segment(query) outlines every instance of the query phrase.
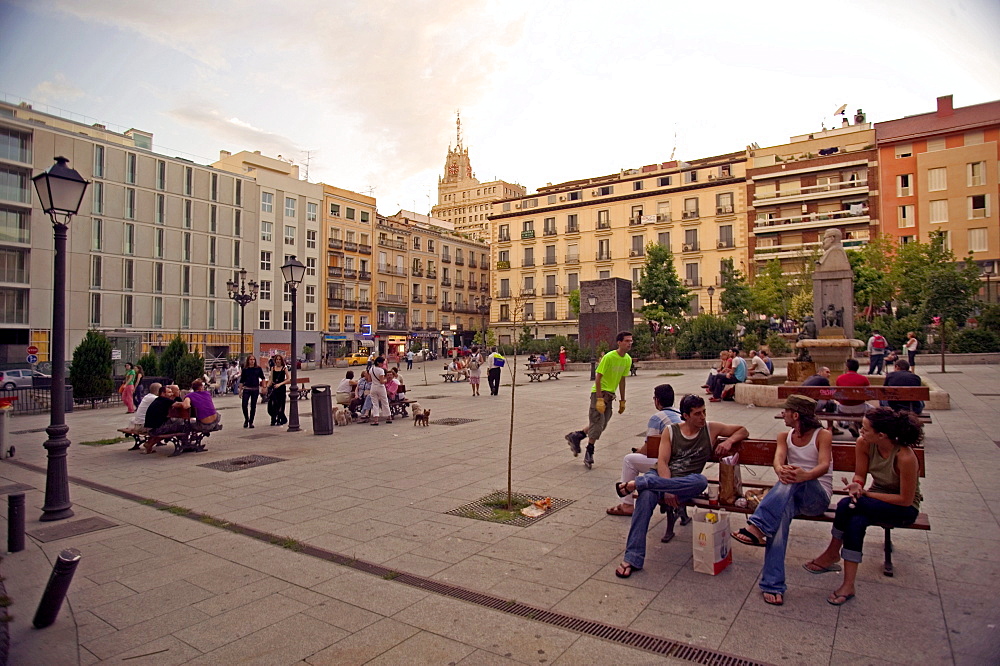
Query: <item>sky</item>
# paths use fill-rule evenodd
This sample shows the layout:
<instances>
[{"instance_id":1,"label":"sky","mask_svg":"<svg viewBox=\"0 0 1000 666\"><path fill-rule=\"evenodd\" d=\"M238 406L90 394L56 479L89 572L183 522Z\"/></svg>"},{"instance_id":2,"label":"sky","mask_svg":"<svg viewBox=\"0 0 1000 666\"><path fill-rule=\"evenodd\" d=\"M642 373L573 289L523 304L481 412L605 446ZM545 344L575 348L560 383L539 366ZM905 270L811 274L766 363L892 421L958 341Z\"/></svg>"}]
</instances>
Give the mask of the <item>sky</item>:
<instances>
[{"instance_id":1,"label":"sky","mask_svg":"<svg viewBox=\"0 0 1000 666\"><path fill-rule=\"evenodd\" d=\"M671 159L693 159L786 142L789 137L841 124L832 114L842 104L876 122L934 110L936 96L953 94L956 107L1000 99L1000 0L867 0L813 1L565 0L170 0L0 0L0 96L8 102L28 101L38 109L123 131L132 127L154 133L154 151L207 164L218 159L219 151L256 150L295 161L311 180L374 195L384 215L403 208L425 213L434 202L448 147L456 142L455 115L460 110L464 142L479 180L503 179L529 188L616 172Z\"/></svg>"}]
</instances>

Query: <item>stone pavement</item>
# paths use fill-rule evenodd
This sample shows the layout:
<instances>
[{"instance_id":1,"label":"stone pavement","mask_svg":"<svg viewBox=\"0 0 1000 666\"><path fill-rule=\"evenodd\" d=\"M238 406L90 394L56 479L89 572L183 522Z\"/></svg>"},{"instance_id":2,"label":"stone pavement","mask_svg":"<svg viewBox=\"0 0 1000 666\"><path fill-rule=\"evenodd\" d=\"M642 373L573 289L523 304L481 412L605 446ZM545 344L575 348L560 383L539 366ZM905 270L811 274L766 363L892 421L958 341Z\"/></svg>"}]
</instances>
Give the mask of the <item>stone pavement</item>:
<instances>
[{"instance_id":1,"label":"stone pavement","mask_svg":"<svg viewBox=\"0 0 1000 666\"><path fill-rule=\"evenodd\" d=\"M661 515L651 525L646 569L625 580L615 578L630 521L603 513L617 500L612 487L620 472L620 457L639 442L652 407L652 386L669 381L680 394L700 390L706 371L688 370L672 378L648 369L628 381L628 412L613 417L590 472L570 453L562 435L584 424L588 373L568 371L561 380L518 385L513 452L514 490L569 500L574 503L525 529L483 522L444 513L505 486L511 396L508 375L499 397L472 397L467 384L442 384L431 362L425 387L420 363L404 374L411 397L432 410L430 428L414 428L411 421L337 428L332 436L313 436L308 415L299 434L269 427L261 410L254 431L244 430L235 396L218 399L226 428L208 439L208 452L172 458L126 451L127 445L83 446L78 443L113 436L125 410L82 410L69 415L71 491L76 517L103 517L117 526L45 543L29 537L26 551L5 556L0 568L11 600L11 664L168 663L684 663L577 630L486 607L402 582L409 574L522 604L768 663L996 663L1000 657L1000 522L998 391L995 366L968 366L933 379L952 394L952 411L934 412L925 443L928 477L921 483L932 532L896 530L895 578L881 576L881 532L870 529L855 600L838 609L824 602L838 581L835 575L812 576L797 566L822 551L828 538L828 524L794 522L788 553L788 592L783 608L764 604L756 587L763 551L735 544L733 565L716 578L692 572L689 527L670 544L660 544ZM29 624L55 555L70 546L84 553L60 619L47 630L32 630ZM94 489L95 483L287 538L282 547ZM779 426L772 409L713 402L709 419L746 424L754 437L773 436ZM0 485L27 484L28 532L53 525L38 523L45 477L33 468L0 462ZM44 467L44 431L14 435L18 462ZM225 474L199 465L247 454L274 456L285 461ZM293 550L305 547L388 568L393 574L378 576ZM14 432L45 428L47 414L13 418ZM307 371L314 383L336 383L345 370ZM441 425L444 418L474 419L462 425Z\"/></svg>"}]
</instances>

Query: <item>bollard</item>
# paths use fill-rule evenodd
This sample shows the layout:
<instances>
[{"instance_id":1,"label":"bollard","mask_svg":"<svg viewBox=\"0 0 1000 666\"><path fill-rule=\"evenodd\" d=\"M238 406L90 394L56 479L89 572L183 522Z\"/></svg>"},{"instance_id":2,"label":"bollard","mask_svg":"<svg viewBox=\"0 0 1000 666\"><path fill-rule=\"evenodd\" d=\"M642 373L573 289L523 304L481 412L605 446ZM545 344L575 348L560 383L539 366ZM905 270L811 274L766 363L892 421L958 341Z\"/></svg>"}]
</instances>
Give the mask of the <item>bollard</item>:
<instances>
[{"instance_id":1,"label":"bollard","mask_svg":"<svg viewBox=\"0 0 1000 666\"><path fill-rule=\"evenodd\" d=\"M33 626L38 629L46 628L55 622L70 585L77 566L81 557L81 552L73 547L62 551L59 555L37 609L33 621Z\"/></svg>"},{"instance_id":2,"label":"bollard","mask_svg":"<svg viewBox=\"0 0 1000 666\"><path fill-rule=\"evenodd\" d=\"M9 553L19 552L25 549L25 497L24 493L8 494L8 545L7 549Z\"/></svg>"}]
</instances>

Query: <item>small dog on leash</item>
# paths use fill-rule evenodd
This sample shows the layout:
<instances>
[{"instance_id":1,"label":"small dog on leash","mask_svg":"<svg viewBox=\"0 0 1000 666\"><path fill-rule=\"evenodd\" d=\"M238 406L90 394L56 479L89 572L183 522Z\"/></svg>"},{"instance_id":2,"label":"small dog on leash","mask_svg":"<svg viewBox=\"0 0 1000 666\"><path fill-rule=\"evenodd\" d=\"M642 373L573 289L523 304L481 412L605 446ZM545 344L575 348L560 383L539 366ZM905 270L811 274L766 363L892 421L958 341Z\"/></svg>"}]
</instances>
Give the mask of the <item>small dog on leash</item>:
<instances>
[{"instance_id":1,"label":"small dog on leash","mask_svg":"<svg viewBox=\"0 0 1000 666\"><path fill-rule=\"evenodd\" d=\"M414 412L414 426L421 425L425 427L429 426L429 417L431 410L429 409Z\"/></svg>"},{"instance_id":2,"label":"small dog on leash","mask_svg":"<svg viewBox=\"0 0 1000 666\"><path fill-rule=\"evenodd\" d=\"M334 406L333 411L334 423L338 426L345 426L352 422L348 411L340 406Z\"/></svg>"}]
</instances>

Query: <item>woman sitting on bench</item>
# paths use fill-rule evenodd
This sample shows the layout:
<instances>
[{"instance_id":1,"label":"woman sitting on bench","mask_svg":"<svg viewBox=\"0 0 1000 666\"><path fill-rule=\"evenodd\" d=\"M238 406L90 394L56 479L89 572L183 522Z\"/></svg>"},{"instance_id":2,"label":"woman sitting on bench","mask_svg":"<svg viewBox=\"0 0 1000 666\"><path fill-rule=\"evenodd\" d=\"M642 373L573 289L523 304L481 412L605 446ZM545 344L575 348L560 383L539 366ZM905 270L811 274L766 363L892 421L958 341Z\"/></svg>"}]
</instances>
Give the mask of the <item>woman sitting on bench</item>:
<instances>
[{"instance_id":1,"label":"woman sitting on bench","mask_svg":"<svg viewBox=\"0 0 1000 666\"><path fill-rule=\"evenodd\" d=\"M779 480L764 496L755 512L748 519L748 525L730 536L746 545L765 546L763 571L759 585L765 602L772 605L783 605L783 595L786 591L784 562L790 523L796 515L820 515L827 509L832 493L832 434L824 428L815 415L817 402L806 396L792 395L787 399L782 415L789 432L778 434L773 465Z\"/></svg>"},{"instance_id":2,"label":"woman sitting on bench","mask_svg":"<svg viewBox=\"0 0 1000 666\"><path fill-rule=\"evenodd\" d=\"M900 527L909 526L917 519L922 498L919 487L919 462L911 447L918 445L923 439L922 427L917 417L908 411L896 412L888 408L879 408L868 412L862 423L861 434L856 444L856 464L853 479L845 488L850 495L839 502L834 519L830 544L822 554L804 566L808 572L819 574L837 570L833 565L841 556L844 560L844 574L842 583L826 600L833 605L842 605L855 596L855 582L858 566L862 559L862 549L866 529L869 525L882 523ZM874 480L867 490L863 487L869 473Z\"/></svg>"}]
</instances>

